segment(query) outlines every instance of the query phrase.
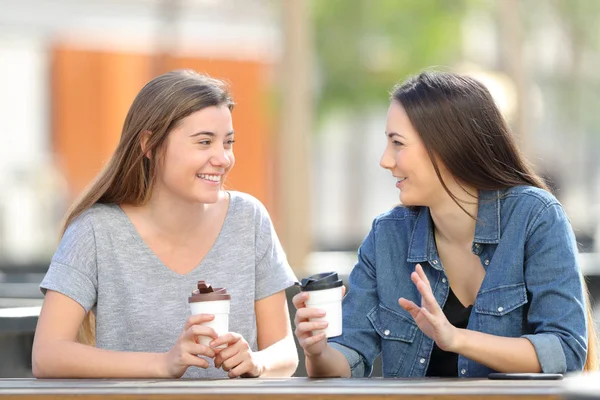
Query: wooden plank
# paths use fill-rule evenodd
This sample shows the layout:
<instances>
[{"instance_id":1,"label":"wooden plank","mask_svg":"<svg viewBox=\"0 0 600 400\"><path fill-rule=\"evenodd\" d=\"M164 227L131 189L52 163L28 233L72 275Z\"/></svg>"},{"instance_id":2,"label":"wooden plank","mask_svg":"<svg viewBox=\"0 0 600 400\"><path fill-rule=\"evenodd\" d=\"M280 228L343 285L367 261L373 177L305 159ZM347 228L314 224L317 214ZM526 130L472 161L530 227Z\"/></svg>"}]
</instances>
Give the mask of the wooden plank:
<instances>
[{"instance_id":1,"label":"wooden plank","mask_svg":"<svg viewBox=\"0 0 600 400\"><path fill-rule=\"evenodd\" d=\"M302 400L307 399L307 395L303 394L290 395L246 394L229 395L192 393L186 394L169 393L163 394L97 394L93 395L87 394L56 395L44 394L32 394L26 395L10 394L5 397L0 391L0 398L5 399L35 400L60 399L99 400L103 399L138 400L148 399L157 400L175 399L178 400L206 400L210 399L229 400L263 400L261 399ZM326 400L341 399L364 400L394 399L413 400L460 400L464 399L475 400L483 399L496 400L558 400L561 398L557 395L527 395L521 396L480 394L478 395L430 395L426 394L418 395L406 395L401 393L385 395L354 395L330 393L319 395L310 395L310 400Z\"/></svg>"},{"instance_id":2,"label":"wooden plank","mask_svg":"<svg viewBox=\"0 0 600 400\"><path fill-rule=\"evenodd\" d=\"M505 382L482 380L443 379L321 379L292 378L288 379L188 380L158 380L154 381L134 380L56 380L10 379L0 380L0 398L18 398L23 399L76 398L91 399L102 398L125 399L207 399L217 397L221 399L287 399L292 400L308 398L315 399L331 399L350 398L358 400L403 398L408 399L491 399L495 400L514 399L559 399L562 389L562 382L518 381Z\"/></svg>"}]
</instances>

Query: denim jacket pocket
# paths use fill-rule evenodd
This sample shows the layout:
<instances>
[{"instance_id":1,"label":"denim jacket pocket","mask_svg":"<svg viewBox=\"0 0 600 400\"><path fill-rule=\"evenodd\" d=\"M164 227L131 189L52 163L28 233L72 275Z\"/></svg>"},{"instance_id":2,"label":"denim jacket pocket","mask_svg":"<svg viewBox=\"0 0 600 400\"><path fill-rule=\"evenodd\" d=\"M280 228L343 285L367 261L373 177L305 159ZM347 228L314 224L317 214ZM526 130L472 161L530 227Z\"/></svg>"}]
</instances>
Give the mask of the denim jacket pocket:
<instances>
[{"instance_id":1,"label":"denim jacket pocket","mask_svg":"<svg viewBox=\"0 0 600 400\"><path fill-rule=\"evenodd\" d=\"M384 375L387 376L396 376L401 367L404 363L408 351L415 339L418 331L418 327L413 320L381 304L379 304L368 313L367 317L382 340L381 345Z\"/></svg>"},{"instance_id":2,"label":"denim jacket pocket","mask_svg":"<svg viewBox=\"0 0 600 400\"><path fill-rule=\"evenodd\" d=\"M481 291L478 295L475 303L474 310L476 313L496 316L503 316L520 307L528 302L527 298L526 287L524 283L518 283L520 284L506 285Z\"/></svg>"}]
</instances>

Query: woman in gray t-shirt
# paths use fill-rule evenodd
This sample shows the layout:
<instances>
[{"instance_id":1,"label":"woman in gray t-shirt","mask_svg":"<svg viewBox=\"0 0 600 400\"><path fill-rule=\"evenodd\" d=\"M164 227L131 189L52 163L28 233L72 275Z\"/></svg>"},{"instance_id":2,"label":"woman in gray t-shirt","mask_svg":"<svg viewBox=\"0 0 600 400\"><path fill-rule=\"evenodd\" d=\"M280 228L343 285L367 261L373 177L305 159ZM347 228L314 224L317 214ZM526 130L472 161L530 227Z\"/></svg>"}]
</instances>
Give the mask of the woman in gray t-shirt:
<instances>
[{"instance_id":1,"label":"woman in gray t-shirt","mask_svg":"<svg viewBox=\"0 0 600 400\"><path fill-rule=\"evenodd\" d=\"M108 164L68 214L62 239L41 286L45 296L33 346L33 372L36 377L97 378L138 378L290 376L295 370L298 359L289 321L284 290L297 280L288 264L266 209L258 200L247 194L223 190L222 185L234 164L232 118L233 102L223 82L189 71L173 71L151 80L136 97L126 118L120 142ZM218 287L226 287L231 297L229 333L218 336L212 328L201 325L214 317L207 314L190 316L188 297L200 279ZM214 340L207 346L198 343L198 336L209 336Z\"/></svg>"}]
</instances>

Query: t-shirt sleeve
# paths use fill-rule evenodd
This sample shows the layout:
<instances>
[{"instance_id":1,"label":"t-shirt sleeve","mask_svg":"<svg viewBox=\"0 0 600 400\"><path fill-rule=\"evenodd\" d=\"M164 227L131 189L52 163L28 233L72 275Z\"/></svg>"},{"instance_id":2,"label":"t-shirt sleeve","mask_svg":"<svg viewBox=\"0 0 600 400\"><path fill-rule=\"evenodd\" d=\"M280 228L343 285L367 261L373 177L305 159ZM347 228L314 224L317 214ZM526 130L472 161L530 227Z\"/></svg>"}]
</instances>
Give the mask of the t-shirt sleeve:
<instances>
[{"instance_id":1,"label":"t-shirt sleeve","mask_svg":"<svg viewBox=\"0 0 600 400\"><path fill-rule=\"evenodd\" d=\"M258 203L258 211L256 215L256 262L255 291L255 300L260 300L287 288L293 285L297 279L288 262L287 258L278 238L266 208L262 204Z\"/></svg>"},{"instance_id":2,"label":"t-shirt sleeve","mask_svg":"<svg viewBox=\"0 0 600 400\"><path fill-rule=\"evenodd\" d=\"M81 305L87 313L96 303L98 286L95 238L91 215L84 213L73 221L66 230L61 240L58 248L52 259L48 270L40 285L40 289L45 295L48 290L56 291L69 297Z\"/></svg>"}]
</instances>

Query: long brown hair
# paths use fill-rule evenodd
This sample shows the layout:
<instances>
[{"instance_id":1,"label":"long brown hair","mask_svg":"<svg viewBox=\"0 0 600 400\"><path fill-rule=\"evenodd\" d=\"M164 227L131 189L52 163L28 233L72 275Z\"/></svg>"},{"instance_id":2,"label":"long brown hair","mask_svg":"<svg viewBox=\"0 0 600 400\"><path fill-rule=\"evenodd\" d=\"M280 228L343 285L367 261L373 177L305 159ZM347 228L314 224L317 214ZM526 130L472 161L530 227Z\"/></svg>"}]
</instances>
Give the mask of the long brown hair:
<instances>
[{"instance_id":1,"label":"long brown hair","mask_svg":"<svg viewBox=\"0 0 600 400\"><path fill-rule=\"evenodd\" d=\"M470 215L448 188L441 175L438 161L442 163L457 181L479 190L499 190L521 185L528 185L550 191L546 184L533 170L522 155L508 126L489 92L484 85L472 78L451 73L427 71L407 80L393 89L391 99L400 103L404 109L410 121L422 140L438 177L445 190L458 206ZM587 288L585 294L588 322L588 350L584 370L594 370L598 368L597 340Z\"/></svg>"},{"instance_id":2,"label":"long brown hair","mask_svg":"<svg viewBox=\"0 0 600 400\"><path fill-rule=\"evenodd\" d=\"M72 221L93 205L97 203L108 203L138 205L144 205L150 198L155 180L160 157L146 157L146 154L160 155L169 132L185 118L195 112L211 106L226 106L233 111L234 102L225 83L190 70L175 70L154 78L143 87L134 100L125 119L119 143L115 151L106 165L90 185L68 210L62 230L63 234ZM85 318L78 332L77 340L81 343L95 345L95 315L90 311ZM142 145L144 136L147 139L143 150Z\"/></svg>"}]
</instances>

